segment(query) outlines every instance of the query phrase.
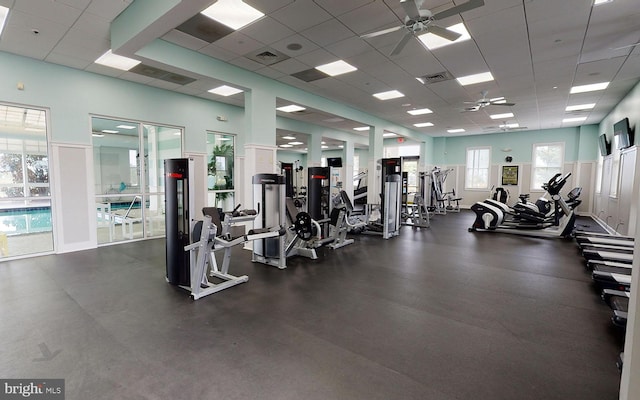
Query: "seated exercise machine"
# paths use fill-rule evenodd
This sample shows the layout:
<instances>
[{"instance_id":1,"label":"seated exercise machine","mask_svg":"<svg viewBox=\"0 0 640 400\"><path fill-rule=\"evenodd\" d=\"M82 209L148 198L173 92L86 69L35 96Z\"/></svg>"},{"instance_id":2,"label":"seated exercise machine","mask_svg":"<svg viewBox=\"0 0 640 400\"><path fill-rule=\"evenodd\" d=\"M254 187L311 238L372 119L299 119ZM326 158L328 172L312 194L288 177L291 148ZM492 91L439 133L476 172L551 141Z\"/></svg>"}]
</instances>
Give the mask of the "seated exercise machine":
<instances>
[{"instance_id":1,"label":"seated exercise machine","mask_svg":"<svg viewBox=\"0 0 640 400\"><path fill-rule=\"evenodd\" d=\"M349 230L358 228L365 225L360 222L352 222L351 215L353 211L353 206L346 192L341 190L334 203L330 218L318 221L314 220L310 214L297 210L291 198L286 200L287 215L291 222L288 231L290 236L287 240L287 245L285 251L287 257L298 255L307 257L313 259L317 259L316 248L327 245L326 246L334 250L348 245L354 243L354 240L346 237ZM329 235L322 238L322 224L329 224Z\"/></svg>"},{"instance_id":2,"label":"seated exercise machine","mask_svg":"<svg viewBox=\"0 0 640 400\"><path fill-rule=\"evenodd\" d=\"M445 193L444 185L448 174L454 170L452 169L448 169L444 170L438 167L434 167L430 173L430 204L429 211L431 211L435 214L440 214L444 215L448 212L460 212L460 208L459 203L463 198L456 196L455 189Z\"/></svg>"},{"instance_id":3,"label":"seated exercise machine","mask_svg":"<svg viewBox=\"0 0 640 400\"><path fill-rule=\"evenodd\" d=\"M567 181L571 173L567 173L563 178L560 173L551 178L543 187L551 196L553 205L551 214L536 213L529 211L520 214L503 203L488 199L483 202L477 202L471 208L476 214L476 218L473 224L469 229L470 232L481 231L506 233L549 238L566 237L572 234L575 224L575 216L574 211L560 195L560 191ZM579 195L579 190L573 191Z\"/></svg>"},{"instance_id":4,"label":"seated exercise machine","mask_svg":"<svg viewBox=\"0 0 640 400\"><path fill-rule=\"evenodd\" d=\"M425 200L429 190L429 185L427 182L428 178L425 173L418 173L418 192L414 194L413 204L407 203L403 204L402 221L402 225L424 228L430 227L430 215L428 207Z\"/></svg>"},{"instance_id":5,"label":"seated exercise machine","mask_svg":"<svg viewBox=\"0 0 640 400\"><path fill-rule=\"evenodd\" d=\"M246 210L242 212L224 213L224 219L221 223L218 208L204 208L202 212L205 216L203 221L198 221L193 224L193 237L198 240L184 248L190 255L190 286L180 286L190 291L191 298L195 300L248 281L247 275L235 276L229 273L229 269L233 247L254 240L277 237L284 234L284 228L266 228L250 231L244 235L244 226L234 226L234 224L255 220L257 213L253 210ZM215 255L217 251L223 251L222 267L218 267ZM232 236L233 228L243 228L240 236ZM209 277L217 278L217 282L210 280Z\"/></svg>"}]
</instances>

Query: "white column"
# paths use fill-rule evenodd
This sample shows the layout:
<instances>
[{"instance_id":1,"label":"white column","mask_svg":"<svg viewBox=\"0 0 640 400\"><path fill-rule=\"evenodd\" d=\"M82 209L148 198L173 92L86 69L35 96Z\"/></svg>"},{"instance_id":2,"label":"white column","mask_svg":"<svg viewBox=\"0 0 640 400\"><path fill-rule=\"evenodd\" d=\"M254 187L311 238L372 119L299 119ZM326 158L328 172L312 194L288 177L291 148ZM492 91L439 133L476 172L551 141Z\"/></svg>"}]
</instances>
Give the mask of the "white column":
<instances>
[{"instance_id":1,"label":"white column","mask_svg":"<svg viewBox=\"0 0 640 400\"><path fill-rule=\"evenodd\" d=\"M354 190L353 183L354 167L353 162L355 153L354 148L354 141L349 140L344 142L343 155L342 154L343 162L343 171L342 169L343 177L343 189L349 196L353 203Z\"/></svg>"},{"instance_id":2,"label":"white column","mask_svg":"<svg viewBox=\"0 0 640 400\"><path fill-rule=\"evenodd\" d=\"M375 127L370 127L369 136L369 151L368 174L367 203L372 204L380 204L381 180L381 160L384 154L383 147L383 129L377 126Z\"/></svg>"}]
</instances>

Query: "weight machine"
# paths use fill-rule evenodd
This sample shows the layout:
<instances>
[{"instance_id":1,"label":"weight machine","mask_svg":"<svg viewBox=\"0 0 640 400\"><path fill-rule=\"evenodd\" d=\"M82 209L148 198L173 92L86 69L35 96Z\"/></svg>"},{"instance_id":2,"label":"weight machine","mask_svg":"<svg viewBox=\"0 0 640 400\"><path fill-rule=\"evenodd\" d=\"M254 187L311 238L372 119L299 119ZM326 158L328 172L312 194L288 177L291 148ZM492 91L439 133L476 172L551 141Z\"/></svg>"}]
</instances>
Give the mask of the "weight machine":
<instances>
[{"instance_id":1,"label":"weight machine","mask_svg":"<svg viewBox=\"0 0 640 400\"><path fill-rule=\"evenodd\" d=\"M454 188L449 192L444 192L444 185L448 174L454 169L449 169L443 170L438 167L434 167L430 173L430 183L429 210L435 214L444 215L448 212L460 212L459 202L463 199L461 197L457 197Z\"/></svg>"},{"instance_id":2,"label":"weight machine","mask_svg":"<svg viewBox=\"0 0 640 400\"><path fill-rule=\"evenodd\" d=\"M403 221L402 225L426 228L430 227L430 215L425 200L425 194L428 190L429 186L428 182L429 178L427 174L421 171L418 175L418 191L414 196L413 204L404 203L404 208L402 216Z\"/></svg>"},{"instance_id":3,"label":"weight machine","mask_svg":"<svg viewBox=\"0 0 640 400\"><path fill-rule=\"evenodd\" d=\"M231 235L232 228L240 228L236 224L255 220L257 214L254 210L236 211L232 213L224 213L224 220L220 222L219 211L215 208L203 208L204 220L195 222L193 232L193 236L199 239L195 243L185 246L184 250L189 252L191 269L190 273L191 277L189 287L181 286L190 291L191 297L195 300L248 281L247 275L235 276L229 273L229 269L233 247L251 241L277 237L285 234L283 227L252 230L245 234L243 229L242 235L235 237ZM224 250L222 265L220 269L216 260L215 252ZM221 282L216 282L209 280L208 276L215 278Z\"/></svg>"}]
</instances>

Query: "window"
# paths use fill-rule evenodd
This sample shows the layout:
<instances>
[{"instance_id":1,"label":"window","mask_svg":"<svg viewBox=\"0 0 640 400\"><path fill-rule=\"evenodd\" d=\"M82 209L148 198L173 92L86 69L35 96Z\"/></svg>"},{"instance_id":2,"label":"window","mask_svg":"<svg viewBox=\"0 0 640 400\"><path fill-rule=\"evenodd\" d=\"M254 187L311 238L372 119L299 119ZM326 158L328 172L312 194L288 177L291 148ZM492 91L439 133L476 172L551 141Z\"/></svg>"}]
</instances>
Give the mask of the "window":
<instances>
[{"instance_id":1,"label":"window","mask_svg":"<svg viewBox=\"0 0 640 400\"><path fill-rule=\"evenodd\" d=\"M0 104L0 258L7 257L22 256L53 251L53 237L47 132L46 110L35 109L12 105Z\"/></svg>"},{"instance_id":2,"label":"window","mask_svg":"<svg viewBox=\"0 0 640 400\"><path fill-rule=\"evenodd\" d=\"M207 137L208 169L208 204L222 209L226 211L233 210L235 206L234 167L234 156L235 136L227 134L208 132Z\"/></svg>"},{"instance_id":3,"label":"window","mask_svg":"<svg viewBox=\"0 0 640 400\"><path fill-rule=\"evenodd\" d=\"M467 151L466 170L465 185L465 189L489 189L489 178L490 156L491 147L478 147L476 148L468 148Z\"/></svg>"},{"instance_id":4,"label":"window","mask_svg":"<svg viewBox=\"0 0 640 400\"><path fill-rule=\"evenodd\" d=\"M182 157L182 128L148 124L132 121L113 120L108 118L92 117L92 134L93 142L98 244L164 235L164 159Z\"/></svg>"},{"instance_id":5,"label":"window","mask_svg":"<svg viewBox=\"0 0 640 400\"><path fill-rule=\"evenodd\" d=\"M531 189L533 191L538 191L542 190L542 186L546 183L555 175L563 172L564 156L564 143L550 143L548 144L534 144L533 147Z\"/></svg>"}]
</instances>

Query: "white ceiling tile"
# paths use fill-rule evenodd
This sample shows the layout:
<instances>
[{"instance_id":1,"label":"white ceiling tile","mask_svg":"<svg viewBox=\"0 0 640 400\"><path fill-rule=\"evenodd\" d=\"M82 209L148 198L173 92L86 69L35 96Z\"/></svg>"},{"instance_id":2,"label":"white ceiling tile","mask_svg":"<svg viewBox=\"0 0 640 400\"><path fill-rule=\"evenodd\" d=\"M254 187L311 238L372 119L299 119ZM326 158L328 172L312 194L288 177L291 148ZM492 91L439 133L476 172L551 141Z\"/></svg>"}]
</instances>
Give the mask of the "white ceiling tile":
<instances>
[{"instance_id":1,"label":"white ceiling tile","mask_svg":"<svg viewBox=\"0 0 640 400\"><path fill-rule=\"evenodd\" d=\"M286 25L291 29L297 32L300 32L304 30L328 20L331 19L331 15L318 6L311 2L307 1L296 1L270 14L271 17Z\"/></svg>"},{"instance_id":2,"label":"white ceiling tile","mask_svg":"<svg viewBox=\"0 0 640 400\"><path fill-rule=\"evenodd\" d=\"M268 16L266 16L242 29L242 33L256 40L269 45L273 43L295 34L293 30L288 28L276 20Z\"/></svg>"},{"instance_id":3,"label":"white ceiling tile","mask_svg":"<svg viewBox=\"0 0 640 400\"><path fill-rule=\"evenodd\" d=\"M333 16L337 16L362 7L372 3L375 0L351 0L347 1L341 0L315 0L316 3Z\"/></svg>"},{"instance_id":4,"label":"white ceiling tile","mask_svg":"<svg viewBox=\"0 0 640 400\"><path fill-rule=\"evenodd\" d=\"M252 60L248 59L244 57L239 57L228 61L229 63L250 71L254 71L263 67L265 66Z\"/></svg>"},{"instance_id":5,"label":"white ceiling tile","mask_svg":"<svg viewBox=\"0 0 640 400\"><path fill-rule=\"evenodd\" d=\"M301 32L302 35L316 44L323 47L330 45L353 36L353 32L347 28L339 21L335 19L329 20L314 26Z\"/></svg>"},{"instance_id":6,"label":"white ceiling tile","mask_svg":"<svg viewBox=\"0 0 640 400\"><path fill-rule=\"evenodd\" d=\"M31 16L45 20L51 21L69 26L75 22L80 15L82 11L78 9L59 2L36 0L20 0L15 3L12 11L18 11ZM39 28L36 26L32 26L32 28Z\"/></svg>"},{"instance_id":7,"label":"white ceiling tile","mask_svg":"<svg viewBox=\"0 0 640 400\"><path fill-rule=\"evenodd\" d=\"M86 11L95 15L97 15L110 21L114 19L124 10L131 4L133 0L118 0L108 1L96 0L92 0L91 4L87 7Z\"/></svg>"},{"instance_id":8,"label":"white ceiling tile","mask_svg":"<svg viewBox=\"0 0 640 400\"><path fill-rule=\"evenodd\" d=\"M90 3L91 3L91 0L52 0L75 8L76 8L80 10L85 10Z\"/></svg>"},{"instance_id":9,"label":"white ceiling tile","mask_svg":"<svg viewBox=\"0 0 640 400\"><path fill-rule=\"evenodd\" d=\"M211 44L207 42L178 30L175 29L170 31L162 37L162 39L180 46L193 50L197 51L206 47Z\"/></svg>"},{"instance_id":10,"label":"white ceiling tile","mask_svg":"<svg viewBox=\"0 0 640 400\"><path fill-rule=\"evenodd\" d=\"M274 12L289 5L296 0L244 0L244 2L250 5L265 14L269 14Z\"/></svg>"},{"instance_id":11,"label":"white ceiling tile","mask_svg":"<svg viewBox=\"0 0 640 400\"><path fill-rule=\"evenodd\" d=\"M295 34L272 44L269 46L291 57L298 57L307 53L315 50L319 48L317 45L299 34ZM293 44L297 46L289 46Z\"/></svg>"},{"instance_id":12,"label":"white ceiling tile","mask_svg":"<svg viewBox=\"0 0 640 400\"><path fill-rule=\"evenodd\" d=\"M360 38L355 36L351 37L341 41L325 47L326 50L333 54L337 57L341 59L345 59L353 57L355 55L361 54L372 50L372 48L367 42Z\"/></svg>"},{"instance_id":13,"label":"white ceiling tile","mask_svg":"<svg viewBox=\"0 0 640 400\"><path fill-rule=\"evenodd\" d=\"M273 69L273 70L281 72L283 74L290 75L301 71L306 70L312 67L296 59L291 58L286 60L273 64L269 67Z\"/></svg>"},{"instance_id":14,"label":"white ceiling tile","mask_svg":"<svg viewBox=\"0 0 640 400\"><path fill-rule=\"evenodd\" d=\"M286 74L270 67L265 67L254 71L256 72L267 77L272 79L276 79L285 75L287 75Z\"/></svg>"},{"instance_id":15,"label":"white ceiling tile","mask_svg":"<svg viewBox=\"0 0 640 400\"><path fill-rule=\"evenodd\" d=\"M306 53L296 58L306 64L313 67L325 64L336 61L336 57L332 54L325 50L321 48L310 52Z\"/></svg>"},{"instance_id":16,"label":"white ceiling tile","mask_svg":"<svg viewBox=\"0 0 640 400\"><path fill-rule=\"evenodd\" d=\"M98 37L110 40L110 21L88 12L83 12L73 25L73 27L85 33L94 37Z\"/></svg>"},{"instance_id":17,"label":"white ceiling tile","mask_svg":"<svg viewBox=\"0 0 640 400\"><path fill-rule=\"evenodd\" d=\"M223 61L227 61L238 57L239 55L231 51L226 50L219 47L214 44L211 44L199 50L200 53L204 54Z\"/></svg>"},{"instance_id":18,"label":"white ceiling tile","mask_svg":"<svg viewBox=\"0 0 640 400\"><path fill-rule=\"evenodd\" d=\"M245 35L237 31L236 31L216 41L215 45L220 48L234 53L240 55L244 55L264 47L264 44Z\"/></svg>"},{"instance_id":19,"label":"white ceiling tile","mask_svg":"<svg viewBox=\"0 0 640 400\"><path fill-rule=\"evenodd\" d=\"M375 1L364 6L346 13L338 16L337 18L358 35L376 31L394 26L400 26L402 22L397 15L393 13L385 3L381 1ZM346 1L342 3L350 3Z\"/></svg>"},{"instance_id":20,"label":"white ceiling tile","mask_svg":"<svg viewBox=\"0 0 640 400\"><path fill-rule=\"evenodd\" d=\"M83 70L94 62L83 59L74 57L69 55L53 52L51 52L45 59L44 61L51 63L67 66L69 67Z\"/></svg>"}]
</instances>

